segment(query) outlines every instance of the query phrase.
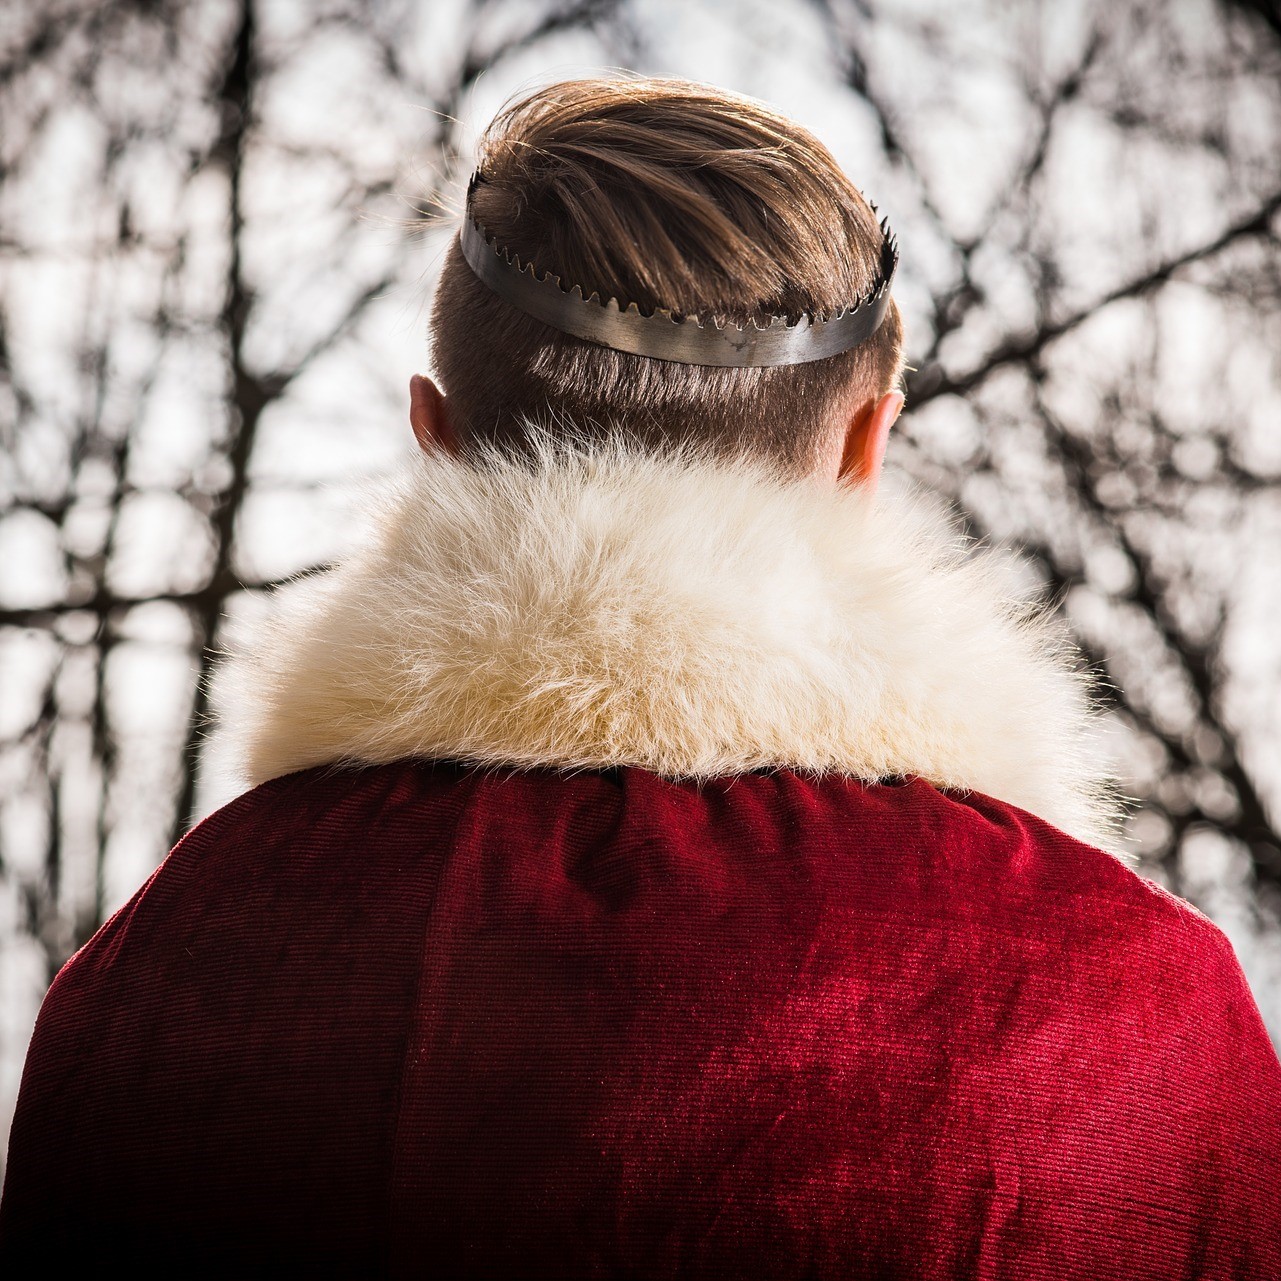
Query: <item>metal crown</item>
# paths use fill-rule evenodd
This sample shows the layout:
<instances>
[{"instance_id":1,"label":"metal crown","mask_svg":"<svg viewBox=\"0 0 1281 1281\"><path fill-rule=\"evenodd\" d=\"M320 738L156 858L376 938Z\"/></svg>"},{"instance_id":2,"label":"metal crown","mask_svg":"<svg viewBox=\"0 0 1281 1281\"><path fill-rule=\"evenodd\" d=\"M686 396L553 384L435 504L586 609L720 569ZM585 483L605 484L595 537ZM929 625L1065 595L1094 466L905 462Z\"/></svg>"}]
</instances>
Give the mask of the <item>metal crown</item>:
<instances>
[{"instance_id":1,"label":"metal crown","mask_svg":"<svg viewBox=\"0 0 1281 1281\"><path fill-rule=\"evenodd\" d=\"M761 367L800 364L833 356L859 345L875 333L885 317L898 261L897 241L884 218L880 223L882 242L878 281L872 291L857 303L825 316L806 313L794 321L781 314L762 322L754 318L744 323L677 315L662 306L645 313L633 302L624 305L612 296L603 301L597 291L585 295L580 285L566 286L557 274L542 271L496 244L472 213L472 194L482 177L478 169L469 181L460 241L463 256L476 276L503 301L554 328L593 343L658 360L722 367Z\"/></svg>"}]
</instances>

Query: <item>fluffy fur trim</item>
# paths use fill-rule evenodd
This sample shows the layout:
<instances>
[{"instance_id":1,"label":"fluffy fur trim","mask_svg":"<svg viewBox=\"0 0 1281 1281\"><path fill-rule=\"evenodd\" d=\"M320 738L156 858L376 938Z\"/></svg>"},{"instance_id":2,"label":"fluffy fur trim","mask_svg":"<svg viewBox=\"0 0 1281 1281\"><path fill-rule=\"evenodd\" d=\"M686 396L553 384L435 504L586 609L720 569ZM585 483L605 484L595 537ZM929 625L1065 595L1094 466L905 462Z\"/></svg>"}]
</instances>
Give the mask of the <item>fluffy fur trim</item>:
<instances>
[{"instance_id":1,"label":"fluffy fur trim","mask_svg":"<svg viewBox=\"0 0 1281 1281\"><path fill-rule=\"evenodd\" d=\"M420 455L374 495L370 538L339 567L284 588L253 649L224 667L219 694L243 771L252 783L309 766L427 756L496 764L583 768L630 764L670 777L702 779L777 765L873 780L916 774L942 788L981 791L1018 805L1087 840L1102 844L1114 831L1113 805L1093 735L1087 685L1059 628L1044 611L1011 599L1003 557L969 548L941 512L917 494L866 492L809 479L785 479L747 458L719 462L689 449L659 454L626 444L556 444L544 438L525 461L490 453L478 466L442 454Z\"/></svg>"}]
</instances>

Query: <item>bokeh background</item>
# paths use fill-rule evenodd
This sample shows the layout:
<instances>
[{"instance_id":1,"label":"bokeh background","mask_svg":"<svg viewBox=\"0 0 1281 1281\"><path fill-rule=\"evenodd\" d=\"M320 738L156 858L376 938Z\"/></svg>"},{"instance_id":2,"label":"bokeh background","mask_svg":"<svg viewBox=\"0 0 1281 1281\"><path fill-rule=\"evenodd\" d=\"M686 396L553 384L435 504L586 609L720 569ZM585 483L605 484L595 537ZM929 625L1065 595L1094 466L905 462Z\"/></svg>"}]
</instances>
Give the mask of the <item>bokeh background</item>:
<instances>
[{"instance_id":1,"label":"bokeh background","mask_svg":"<svg viewBox=\"0 0 1281 1281\"><path fill-rule=\"evenodd\" d=\"M406 381L430 366L425 315L478 132L510 93L616 67L703 79L766 99L816 132L896 227L904 255L898 285L914 372L890 463L953 500L974 535L1017 550L1029 585L1058 599L1107 695L1101 742L1134 802L1126 836L1143 873L1196 903L1231 936L1274 1037L1281 1036L1281 16L1280 0L127 0L5 0L0 19L0 1134L4 1141L38 1002L59 965L141 884L179 834L237 789L208 751L209 709L203 679L216 652L265 609L271 586L340 554L353 531L352 481L392 468L409 451Z\"/></svg>"}]
</instances>

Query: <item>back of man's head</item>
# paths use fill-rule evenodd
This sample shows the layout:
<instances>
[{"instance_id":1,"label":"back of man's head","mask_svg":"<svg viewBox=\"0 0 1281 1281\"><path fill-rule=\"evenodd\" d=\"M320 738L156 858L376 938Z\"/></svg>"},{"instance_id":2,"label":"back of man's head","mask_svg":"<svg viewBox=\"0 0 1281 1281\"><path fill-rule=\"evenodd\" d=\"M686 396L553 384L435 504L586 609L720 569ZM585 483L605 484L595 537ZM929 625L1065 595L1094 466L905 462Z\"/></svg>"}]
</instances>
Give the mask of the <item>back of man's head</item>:
<instances>
[{"instance_id":1,"label":"back of man's head","mask_svg":"<svg viewBox=\"0 0 1281 1281\"><path fill-rule=\"evenodd\" d=\"M564 281L646 310L662 306L680 315L741 322L774 314L826 314L860 301L876 284L883 238L874 213L820 142L800 126L752 101L685 80L597 79L554 84L508 106L484 135L473 212L496 243ZM764 368L722 368L651 359L600 346L555 330L499 299L471 272L455 240L443 269L431 325L434 361L461 446L483 442L519 447L527 422L570 425L579 433L602 434L620 429L653 444L696 441L717 454L748 452L794 472L809 473L829 449L837 421L896 387L902 370L902 327L894 302L875 335L845 353L806 363Z\"/></svg>"}]
</instances>

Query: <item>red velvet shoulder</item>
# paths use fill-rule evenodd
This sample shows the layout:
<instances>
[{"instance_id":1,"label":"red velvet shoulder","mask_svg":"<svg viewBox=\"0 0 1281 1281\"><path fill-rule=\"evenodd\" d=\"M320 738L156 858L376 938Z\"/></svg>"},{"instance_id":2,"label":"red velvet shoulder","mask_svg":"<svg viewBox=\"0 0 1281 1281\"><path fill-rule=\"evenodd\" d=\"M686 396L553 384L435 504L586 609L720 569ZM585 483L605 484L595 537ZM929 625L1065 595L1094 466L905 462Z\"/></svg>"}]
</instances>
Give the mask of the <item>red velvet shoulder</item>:
<instances>
[{"instance_id":1,"label":"red velvet shoulder","mask_svg":"<svg viewBox=\"0 0 1281 1281\"><path fill-rule=\"evenodd\" d=\"M24 1076L0 1221L0 1259L62 1225L101 1261L104 1239L123 1257L203 1259L213 1268L275 1262L348 1274L417 1275L428 1258L451 1275L710 1277L1239 1277L1281 1275L1281 1217L1269 1179L1281 1161L1281 1070L1226 938L1197 910L1032 816L988 797L946 795L918 780L881 786L767 770L694 786L629 768L571 773L408 761L374 769L311 771L267 783L205 820L59 976L43 1008Z\"/></svg>"}]
</instances>

